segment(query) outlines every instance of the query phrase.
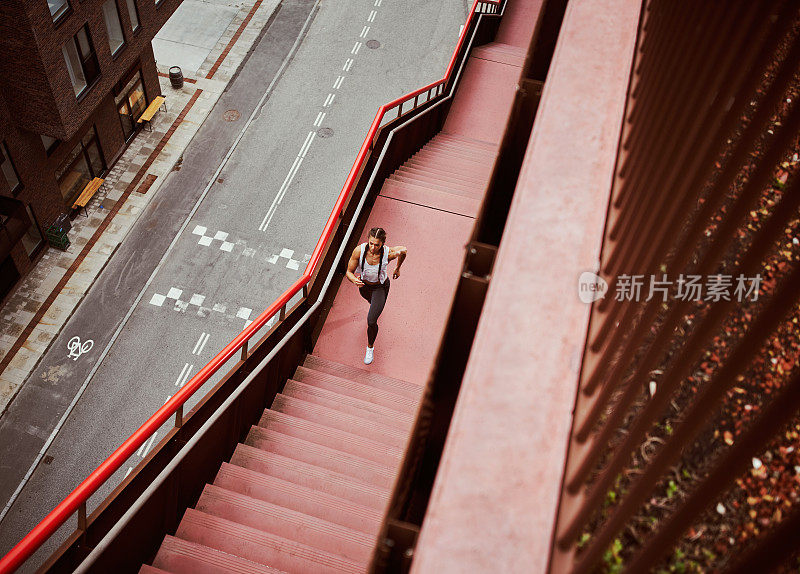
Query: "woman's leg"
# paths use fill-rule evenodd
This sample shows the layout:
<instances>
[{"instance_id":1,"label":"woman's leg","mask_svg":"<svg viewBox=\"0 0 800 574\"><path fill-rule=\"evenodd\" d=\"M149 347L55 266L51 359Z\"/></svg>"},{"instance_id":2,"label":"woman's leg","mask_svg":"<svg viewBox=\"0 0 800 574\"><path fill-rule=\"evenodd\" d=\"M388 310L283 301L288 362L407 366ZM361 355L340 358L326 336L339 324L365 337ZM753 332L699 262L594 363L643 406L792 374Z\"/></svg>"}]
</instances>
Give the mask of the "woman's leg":
<instances>
[{"instance_id":1,"label":"woman's leg","mask_svg":"<svg viewBox=\"0 0 800 574\"><path fill-rule=\"evenodd\" d=\"M378 326L377 322L378 318L382 312L389 292L389 280L387 279L381 286L372 290L369 310L367 318L367 326L368 346L373 348L378 331Z\"/></svg>"}]
</instances>

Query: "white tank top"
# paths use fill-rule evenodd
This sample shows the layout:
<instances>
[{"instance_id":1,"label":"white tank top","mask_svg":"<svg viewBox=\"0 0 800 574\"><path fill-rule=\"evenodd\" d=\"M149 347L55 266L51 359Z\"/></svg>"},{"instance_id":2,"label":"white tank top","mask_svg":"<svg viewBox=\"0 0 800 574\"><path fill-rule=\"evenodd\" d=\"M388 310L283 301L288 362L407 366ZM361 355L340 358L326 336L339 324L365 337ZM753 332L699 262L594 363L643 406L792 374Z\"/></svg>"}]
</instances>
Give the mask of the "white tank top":
<instances>
[{"instance_id":1,"label":"white tank top","mask_svg":"<svg viewBox=\"0 0 800 574\"><path fill-rule=\"evenodd\" d=\"M371 283L379 283L383 284L387 278L387 267L389 262L388 257L389 251L388 247L384 246L383 253L383 265L378 264L372 265L367 262L365 252L367 244L363 243L360 247L360 251L359 260L356 272L360 274L362 280ZM380 266L380 277L378 277L378 272ZM363 259L363 270L361 263Z\"/></svg>"}]
</instances>

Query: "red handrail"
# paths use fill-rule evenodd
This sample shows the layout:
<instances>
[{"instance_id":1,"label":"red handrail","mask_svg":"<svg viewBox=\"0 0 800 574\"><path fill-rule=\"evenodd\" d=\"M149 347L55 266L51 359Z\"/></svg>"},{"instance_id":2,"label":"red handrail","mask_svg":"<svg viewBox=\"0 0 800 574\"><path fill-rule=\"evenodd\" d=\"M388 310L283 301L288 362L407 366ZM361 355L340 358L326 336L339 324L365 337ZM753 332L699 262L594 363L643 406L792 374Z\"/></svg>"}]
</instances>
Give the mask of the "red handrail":
<instances>
[{"instance_id":1,"label":"red handrail","mask_svg":"<svg viewBox=\"0 0 800 574\"><path fill-rule=\"evenodd\" d=\"M320 259L325 245L331 237L338 219L371 147L375 135L386 112L448 81L450 77L478 4L500 4L502 0L474 0L473 4L450 61L445 76L441 79L384 105L380 106L372 123L307 265L301 277L260 314L257 318L227 345L127 439L36 526L0 560L0 574L12 573L29 558L91 495L127 461L129 457L179 409L230 358L309 282Z\"/></svg>"}]
</instances>

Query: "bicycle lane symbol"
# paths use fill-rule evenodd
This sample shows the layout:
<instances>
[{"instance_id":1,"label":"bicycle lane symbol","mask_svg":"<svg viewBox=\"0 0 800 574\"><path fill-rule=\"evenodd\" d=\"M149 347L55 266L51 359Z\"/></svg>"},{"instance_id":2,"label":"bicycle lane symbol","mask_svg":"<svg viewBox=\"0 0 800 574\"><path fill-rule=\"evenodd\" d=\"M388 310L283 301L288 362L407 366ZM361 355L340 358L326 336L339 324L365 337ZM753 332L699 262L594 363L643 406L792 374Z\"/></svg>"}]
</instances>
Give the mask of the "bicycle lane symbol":
<instances>
[{"instance_id":1,"label":"bicycle lane symbol","mask_svg":"<svg viewBox=\"0 0 800 574\"><path fill-rule=\"evenodd\" d=\"M92 349L94 343L92 339L87 340L82 343L79 336L73 336L66 345L69 352L68 357L73 359L75 361L82 355L86 353Z\"/></svg>"}]
</instances>

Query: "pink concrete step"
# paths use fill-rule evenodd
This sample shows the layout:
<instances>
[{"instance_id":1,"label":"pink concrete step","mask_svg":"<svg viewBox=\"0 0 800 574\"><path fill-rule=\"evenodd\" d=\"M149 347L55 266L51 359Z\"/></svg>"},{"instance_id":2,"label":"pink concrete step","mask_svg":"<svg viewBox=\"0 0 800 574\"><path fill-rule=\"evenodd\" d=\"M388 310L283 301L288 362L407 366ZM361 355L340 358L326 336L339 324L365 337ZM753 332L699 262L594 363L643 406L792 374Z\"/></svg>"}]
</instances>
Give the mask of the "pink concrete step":
<instances>
[{"instance_id":1,"label":"pink concrete step","mask_svg":"<svg viewBox=\"0 0 800 574\"><path fill-rule=\"evenodd\" d=\"M391 180L428 187L449 193L455 193L460 192L478 198L474 196L483 195L478 190L483 190L485 183L481 184L473 183L470 184L447 181L432 176L428 174L421 175L412 173L400 169L390 176Z\"/></svg>"},{"instance_id":2,"label":"pink concrete step","mask_svg":"<svg viewBox=\"0 0 800 574\"><path fill-rule=\"evenodd\" d=\"M417 199L413 200L411 195L407 200L441 209L448 210L447 206L438 204L440 200L446 202L448 198L458 198L470 201L460 204L472 207L479 204L483 196L483 189L480 193L473 189L469 190L445 187L427 181L396 178L393 176L385 180L380 195L391 196L395 193L394 188L398 188L419 194Z\"/></svg>"},{"instance_id":3,"label":"pink concrete step","mask_svg":"<svg viewBox=\"0 0 800 574\"><path fill-rule=\"evenodd\" d=\"M309 354L304 361L303 366L312 369L365 384L410 398L418 399L423 389L420 385L358 368L352 367Z\"/></svg>"},{"instance_id":4,"label":"pink concrete step","mask_svg":"<svg viewBox=\"0 0 800 574\"><path fill-rule=\"evenodd\" d=\"M475 217L480 209L480 201L466 196L452 194L435 189L386 179L379 196L386 197L421 205L468 217Z\"/></svg>"},{"instance_id":5,"label":"pink concrete step","mask_svg":"<svg viewBox=\"0 0 800 574\"><path fill-rule=\"evenodd\" d=\"M364 401L373 402L413 416L416 412L418 400L410 398L375 388L369 385L301 366L299 366L294 374L293 379L315 387L327 389L343 395L350 396Z\"/></svg>"},{"instance_id":6,"label":"pink concrete step","mask_svg":"<svg viewBox=\"0 0 800 574\"><path fill-rule=\"evenodd\" d=\"M461 143L466 143L471 144L476 147L495 152L497 151L498 145L492 142L473 138L453 133L449 133L443 130L436 134L435 139L438 141Z\"/></svg>"},{"instance_id":7,"label":"pink concrete step","mask_svg":"<svg viewBox=\"0 0 800 574\"><path fill-rule=\"evenodd\" d=\"M146 565L142 565L139 570L139 574L170 574L170 572L152 566Z\"/></svg>"},{"instance_id":8,"label":"pink concrete step","mask_svg":"<svg viewBox=\"0 0 800 574\"><path fill-rule=\"evenodd\" d=\"M214 481L215 486L259 500L274 504L362 532L377 536L382 520L382 512L323 492L227 463L223 463Z\"/></svg>"},{"instance_id":9,"label":"pink concrete step","mask_svg":"<svg viewBox=\"0 0 800 574\"><path fill-rule=\"evenodd\" d=\"M523 47L499 42L490 42L490 43L475 47L473 50L478 50L511 54L520 55L520 54L525 55L527 50Z\"/></svg>"},{"instance_id":10,"label":"pink concrete step","mask_svg":"<svg viewBox=\"0 0 800 574\"><path fill-rule=\"evenodd\" d=\"M302 400L374 421L404 432L410 432L414 417L374 403L360 400L289 379L286 384L283 391L284 395L298 398Z\"/></svg>"},{"instance_id":11,"label":"pink concrete step","mask_svg":"<svg viewBox=\"0 0 800 574\"><path fill-rule=\"evenodd\" d=\"M490 157L490 153L481 150L471 149L455 144L446 144L432 140L423 146L422 151L437 152L443 155L453 158L454 161L481 163L485 161Z\"/></svg>"},{"instance_id":12,"label":"pink concrete step","mask_svg":"<svg viewBox=\"0 0 800 574\"><path fill-rule=\"evenodd\" d=\"M489 45L473 48L470 57L483 59L504 64L515 66L521 68L523 66L526 54L525 49L517 48L510 50L499 47L507 45L499 45Z\"/></svg>"},{"instance_id":13,"label":"pink concrete step","mask_svg":"<svg viewBox=\"0 0 800 574\"><path fill-rule=\"evenodd\" d=\"M441 131L431 140L442 143L451 143L461 145L467 145L479 150L495 153L497 150L498 145L496 143L462 135L455 133L449 133L445 131Z\"/></svg>"},{"instance_id":14,"label":"pink concrete step","mask_svg":"<svg viewBox=\"0 0 800 574\"><path fill-rule=\"evenodd\" d=\"M366 564L292 540L193 509L187 509L176 533L176 537L194 542L255 562L288 572L312 572L322 574L339 574L343 573L362 574L366 571Z\"/></svg>"},{"instance_id":15,"label":"pink concrete step","mask_svg":"<svg viewBox=\"0 0 800 574\"><path fill-rule=\"evenodd\" d=\"M408 441L408 431L401 431L388 427L381 423L345 413L289 396L278 394L272 404L271 410L320 424L343 431L350 432L396 448L403 449Z\"/></svg>"},{"instance_id":16,"label":"pink concrete step","mask_svg":"<svg viewBox=\"0 0 800 574\"><path fill-rule=\"evenodd\" d=\"M228 573L245 574L281 574L283 571L254 562L193 542L167 535L164 540L157 554L153 564L164 571L176 574L224 574Z\"/></svg>"},{"instance_id":17,"label":"pink concrete step","mask_svg":"<svg viewBox=\"0 0 800 574\"><path fill-rule=\"evenodd\" d=\"M356 478L363 482L387 489L391 488L397 469L389 468L382 464L312 442L274 431L270 431L258 426L253 426L245 439L245 444L274 453L293 458L317 466Z\"/></svg>"},{"instance_id":18,"label":"pink concrete step","mask_svg":"<svg viewBox=\"0 0 800 574\"><path fill-rule=\"evenodd\" d=\"M404 167L435 170L439 172L450 174L464 174L477 179L488 181L493 168L493 163L489 162L485 163L479 163L469 162L465 164L458 162L454 162L447 158L438 158L427 152L420 152L405 162Z\"/></svg>"},{"instance_id":19,"label":"pink concrete step","mask_svg":"<svg viewBox=\"0 0 800 574\"><path fill-rule=\"evenodd\" d=\"M412 157L417 160L437 160L446 161L451 165L456 165L460 168L471 170L476 170L489 167L493 164L496 157L495 153L478 155L471 152L464 153L440 147L425 147Z\"/></svg>"},{"instance_id":20,"label":"pink concrete step","mask_svg":"<svg viewBox=\"0 0 800 574\"><path fill-rule=\"evenodd\" d=\"M458 134L449 134L445 132L440 132L427 143L432 145L436 145L458 149L468 150L479 154L496 153L498 145L489 141L484 141L468 137L465 137Z\"/></svg>"},{"instance_id":21,"label":"pink concrete step","mask_svg":"<svg viewBox=\"0 0 800 574\"><path fill-rule=\"evenodd\" d=\"M466 171L457 171L451 172L440 169L433 165L428 165L424 163L417 163L409 160L394 172L396 173L406 173L413 176L430 177L445 183L450 183L465 184L475 186L484 186L487 180L487 176L483 173L479 174Z\"/></svg>"},{"instance_id":22,"label":"pink concrete step","mask_svg":"<svg viewBox=\"0 0 800 574\"><path fill-rule=\"evenodd\" d=\"M359 562L368 562L375 540L375 536L351 529L277 505L255 499L211 485L206 485L195 507L198 511L224 518L231 521L257 529Z\"/></svg>"},{"instance_id":23,"label":"pink concrete step","mask_svg":"<svg viewBox=\"0 0 800 574\"><path fill-rule=\"evenodd\" d=\"M271 410L266 410L259 421L258 426L271 431L275 431L347 453L391 467L399 466L403 452L401 448L389 446L357 434L339 430L325 425Z\"/></svg>"},{"instance_id":24,"label":"pink concrete step","mask_svg":"<svg viewBox=\"0 0 800 574\"><path fill-rule=\"evenodd\" d=\"M229 463L264 475L277 478L344 499L380 512L384 510L390 495L389 486L381 487L362 481L358 478L257 448L246 444L238 444Z\"/></svg>"}]
</instances>

